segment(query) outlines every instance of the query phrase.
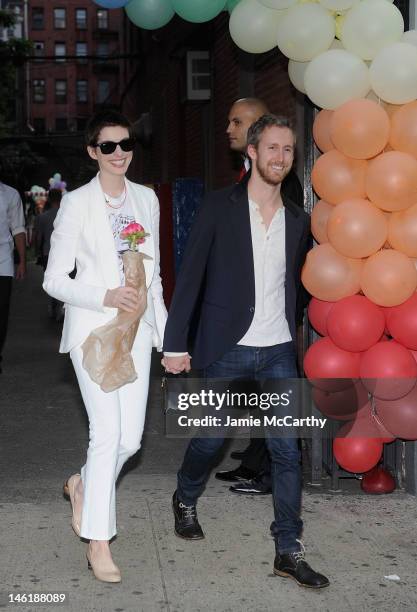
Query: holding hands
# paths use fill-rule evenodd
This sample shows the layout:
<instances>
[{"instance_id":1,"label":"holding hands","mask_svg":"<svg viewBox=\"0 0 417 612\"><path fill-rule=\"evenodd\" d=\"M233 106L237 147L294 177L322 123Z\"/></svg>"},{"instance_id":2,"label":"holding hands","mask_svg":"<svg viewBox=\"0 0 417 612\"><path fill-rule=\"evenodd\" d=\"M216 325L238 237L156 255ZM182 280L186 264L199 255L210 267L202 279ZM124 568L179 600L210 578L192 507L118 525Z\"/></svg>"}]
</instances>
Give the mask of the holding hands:
<instances>
[{"instance_id":1,"label":"holding hands","mask_svg":"<svg viewBox=\"0 0 417 612\"><path fill-rule=\"evenodd\" d=\"M188 373L191 369L190 356L187 354L177 356L164 356L161 362L167 373L178 374L184 371Z\"/></svg>"}]
</instances>

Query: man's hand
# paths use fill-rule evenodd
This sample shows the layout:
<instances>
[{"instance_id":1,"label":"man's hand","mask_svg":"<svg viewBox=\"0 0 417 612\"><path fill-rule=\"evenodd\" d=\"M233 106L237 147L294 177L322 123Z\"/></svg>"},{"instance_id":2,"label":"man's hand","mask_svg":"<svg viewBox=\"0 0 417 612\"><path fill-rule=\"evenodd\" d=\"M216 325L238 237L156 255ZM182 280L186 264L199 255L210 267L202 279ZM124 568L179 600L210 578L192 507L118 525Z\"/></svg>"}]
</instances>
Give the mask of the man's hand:
<instances>
[{"instance_id":1,"label":"man's hand","mask_svg":"<svg viewBox=\"0 0 417 612\"><path fill-rule=\"evenodd\" d=\"M182 372L182 371L189 372L191 369L190 357L187 353L186 355L171 357L166 356L160 361L167 373L178 374Z\"/></svg>"},{"instance_id":2,"label":"man's hand","mask_svg":"<svg viewBox=\"0 0 417 612\"><path fill-rule=\"evenodd\" d=\"M120 287L111 290L107 290L104 300L103 305L107 307L117 308L123 311L130 312L135 312L139 306L139 300L138 291L131 287Z\"/></svg>"},{"instance_id":3,"label":"man's hand","mask_svg":"<svg viewBox=\"0 0 417 612\"><path fill-rule=\"evenodd\" d=\"M26 274L26 266L25 262L21 262L16 266L15 277L17 279L22 280L25 278Z\"/></svg>"}]
</instances>

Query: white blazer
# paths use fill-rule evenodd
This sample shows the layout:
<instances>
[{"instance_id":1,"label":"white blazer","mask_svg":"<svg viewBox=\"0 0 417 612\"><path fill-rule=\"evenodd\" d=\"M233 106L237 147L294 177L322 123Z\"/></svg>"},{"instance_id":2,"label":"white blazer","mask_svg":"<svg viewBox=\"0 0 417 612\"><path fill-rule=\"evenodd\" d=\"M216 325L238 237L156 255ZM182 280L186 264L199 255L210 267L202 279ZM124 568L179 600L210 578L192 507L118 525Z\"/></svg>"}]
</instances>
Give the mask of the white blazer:
<instances>
[{"instance_id":1,"label":"white blazer","mask_svg":"<svg viewBox=\"0 0 417 612\"><path fill-rule=\"evenodd\" d=\"M117 315L117 309L102 306L106 291L121 286L118 258L98 175L87 184L67 194L63 198L55 221L47 267L43 287L48 294L65 303L65 316L60 349L62 353L68 352L83 342L94 328L104 324ZM163 299L159 260L159 202L153 190L125 179L127 192L134 213L135 221L141 224L149 235L139 249L152 259L144 259L148 297L148 307L143 318L154 327L153 344L161 351L167 313ZM75 280L68 277L76 264L77 270Z\"/></svg>"}]
</instances>

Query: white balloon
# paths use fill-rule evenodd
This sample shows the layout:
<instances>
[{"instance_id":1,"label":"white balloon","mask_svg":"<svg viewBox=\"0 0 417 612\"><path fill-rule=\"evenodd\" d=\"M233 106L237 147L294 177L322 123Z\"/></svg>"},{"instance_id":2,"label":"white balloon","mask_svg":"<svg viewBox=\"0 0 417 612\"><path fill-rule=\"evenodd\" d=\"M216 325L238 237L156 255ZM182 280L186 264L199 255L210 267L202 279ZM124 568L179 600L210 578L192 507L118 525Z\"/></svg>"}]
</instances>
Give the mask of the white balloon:
<instances>
[{"instance_id":1,"label":"white balloon","mask_svg":"<svg viewBox=\"0 0 417 612\"><path fill-rule=\"evenodd\" d=\"M338 12L347 10L351 8L355 4L360 0L319 0L320 4L329 10Z\"/></svg>"},{"instance_id":2,"label":"white balloon","mask_svg":"<svg viewBox=\"0 0 417 612\"><path fill-rule=\"evenodd\" d=\"M370 76L372 88L381 99L392 104L404 104L412 101L417 98L417 48L410 43L398 42L387 46L379 52L373 61L370 68Z\"/></svg>"},{"instance_id":3,"label":"white balloon","mask_svg":"<svg viewBox=\"0 0 417 612\"><path fill-rule=\"evenodd\" d=\"M369 69L359 57L341 49L332 49L323 53L312 60L306 70L304 80L304 85L308 96L318 107L332 110L352 99L365 97L370 89Z\"/></svg>"},{"instance_id":4,"label":"white balloon","mask_svg":"<svg viewBox=\"0 0 417 612\"><path fill-rule=\"evenodd\" d=\"M238 47L247 52L252 53L261 53L269 51L276 46L276 34L279 21L282 19L286 11L279 11L268 8L256 0L241 0L234 9L230 17L229 24L229 30L232 39Z\"/></svg>"},{"instance_id":5,"label":"white balloon","mask_svg":"<svg viewBox=\"0 0 417 612\"><path fill-rule=\"evenodd\" d=\"M268 8L279 10L285 9L297 3L297 0L259 0L259 2Z\"/></svg>"},{"instance_id":6,"label":"white balloon","mask_svg":"<svg viewBox=\"0 0 417 612\"><path fill-rule=\"evenodd\" d=\"M339 39L335 38L330 46L329 50L330 49L344 49L343 45Z\"/></svg>"},{"instance_id":7,"label":"white balloon","mask_svg":"<svg viewBox=\"0 0 417 612\"><path fill-rule=\"evenodd\" d=\"M404 31L404 20L398 8L385 0L362 0L347 13L341 27L341 39L344 46L348 51L358 55L363 59L368 60L374 59L378 52L387 45L391 44L400 40Z\"/></svg>"},{"instance_id":8,"label":"white balloon","mask_svg":"<svg viewBox=\"0 0 417 612\"><path fill-rule=\"evenodd\" d=\"M328 49L334 38L335 34L335 23L333 18L325 8L315 3L308 3L304 4L299 4L289 8L278 24L278 46L282 53L290 59L300 62L306 62Z\"/></svg>"},{"instance_id":9,"label":"white balloon","mask_svg":"<svg viewBox=\"0 0 417 612\"><path fill-rule=\"evenodd\" d=\"M293 60L289 60L288 67L288 72L289 78L294 87L300 92L305 94L306 92L304 85L304 78L306 69L310 62L296 62Z\"/></svg>"},{"instance_id":10,"label":"white balloon","mask_svg":"<svg viewBox=\"0 0 417 612\"><path fill-rule=\"evenodd\" d=\"M415 30L411 30L404 32L400 42L405 42L411 44L412 44L417 47L417 30L413 29Z\"/></svg>"}]
</instances>

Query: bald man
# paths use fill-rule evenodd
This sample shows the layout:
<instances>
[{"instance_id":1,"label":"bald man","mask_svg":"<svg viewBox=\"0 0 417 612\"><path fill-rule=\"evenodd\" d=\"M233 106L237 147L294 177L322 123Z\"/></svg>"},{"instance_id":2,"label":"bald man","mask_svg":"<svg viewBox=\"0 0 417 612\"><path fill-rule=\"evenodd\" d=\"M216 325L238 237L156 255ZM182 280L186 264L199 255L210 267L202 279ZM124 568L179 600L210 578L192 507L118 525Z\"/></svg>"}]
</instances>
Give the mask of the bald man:
<instances>
[{"instance_id":1,"label":"bald man","mask_svg":"<svg viewBox=\"0 0 417 612\"><path fill-rule=\"evenodd\" d=\"M246 97L248 98L242 98L233 103L228 116L228 126L226 132L229 139L230 150L240 153L243 159L243 165L239 177L239 181L250 168L250 164L249 159L246 154L247 138L247 132L251 124L253 123L263 115L270 112L265 102L258 98ZM289 198L300 207L304 207L304 198L302 186L294 170L291 170L289 174L285 179L282 185L282 193Z\"/></svg>"},{"instance_id":2,"label":"bald man","mask_svg":"<svg viewBox=\"0 0 417 612\"><path fill-rule=\"evenodd\" d=\"M231 492L243 495L263 495L271 493L270 458L263 438L252 438L248 447L243 451L234 451L231 455L233 459L242 460L241 466L233 470L218 471L215 478L228 482L234 483L230 488ZM228 116L228 126L226 132L228 136L231 150L241 154L244 162L239 177L239 181L250 169L250 162L246 154L247 142L247 133L250 126L262 116L269 113L269 109L261 99L248 97L240 99L233 103ZM304 203L303 189L295 172L292 169L282 183L282 193L303 209Z\"/></svg>"}]
</instances>

